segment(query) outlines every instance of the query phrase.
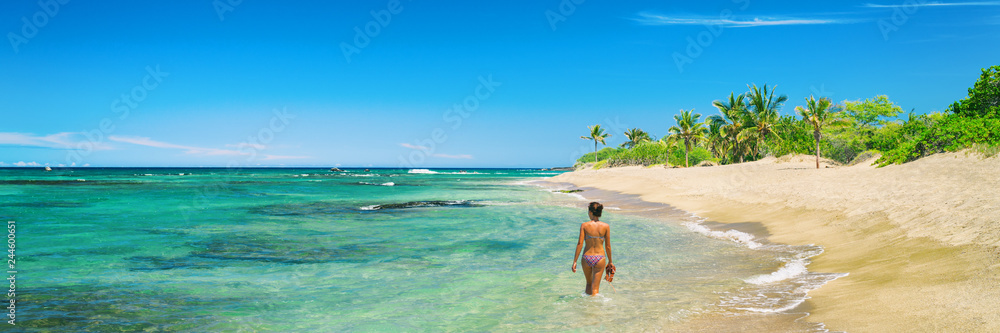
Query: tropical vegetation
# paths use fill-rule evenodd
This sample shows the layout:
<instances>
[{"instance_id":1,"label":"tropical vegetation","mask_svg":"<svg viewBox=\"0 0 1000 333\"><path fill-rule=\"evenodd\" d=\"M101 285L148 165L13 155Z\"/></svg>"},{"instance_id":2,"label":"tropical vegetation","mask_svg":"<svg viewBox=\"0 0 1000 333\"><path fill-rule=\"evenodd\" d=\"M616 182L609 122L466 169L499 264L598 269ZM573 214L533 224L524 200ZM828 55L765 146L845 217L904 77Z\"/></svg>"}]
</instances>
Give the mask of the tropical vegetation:
<instances>
[{"instance_id":1,"label":"tropical vegetation","mask_svg":"<svg viewBox=\"0 0 1000 333\"><path fill-rule=\"evenodd\" d=\"M668 139L682 142L685 149L685 167L689 166L689 156L693 145L701 142L705 137L708 131L703 122L699 122L701 115L693 112L693 109L686 111L682 109L679 115L674 116L677 125L673 126L668 129L670 135Z\"/></svg>"},{"instance_id":2,"label":"tropical vegetation","mask_svg":"<svg viewBox=\"0 0 1000 333\"><path fill-rule=\"evenodd\" d=\"M786 95L778 94L773 86L750 84L743 93L731 92L728 97L711 103L719 112L704 118L691 110L682 110L676 115L665 136L657 140L641 128L631 128L624 132L626 141L618 147L608 147L598 151L597 143L604 144L608 135L597 125L589 127L591 134L582 138L595 141L595 152L586 154L579 159L579 163L596 162L599 167L638 165L648 166L661 164L687 167L707 161L724 164L731 164L757 160L769 156L781 156L789 154L807 154L816 156L816 168L820 167L820 159L825 158L841 164L854 164L880 156L874 163L882 166L909 162L932 154L972 148L986 155L994 155L1000 152L1000 65L982 69L981 76L968 91L967 97L953 103L942 112L918 113L915 109L903 114L903 108L884 95L835 103L827 96L809 96L803 105L795 106L795 114L782 114L782 108L788 99Z\"/></svg>"},{"instance_id":3,"label":"tropical vegetation","mask_svg":"<svg viewBox=\"0 0 1000 333\"><path fill-rule=\"evenodd\" d=\"M581 136L581 139L585 139L594 141L595 156L594 156L596 164L597 160L597 151L598 143L606 145L605 140L606 138L611 136L610 134L606 134L599 124L592 126L587 126L590 131L590 136Z\"/></svg>"},{"instance_id":4,"label":"tropical vegetation","mask_svg":"<svg viewBox=\"0 0 1000 333\"><path fill-rule=\"evenodd\" d=\"M822 134L822 128L832 122L838 115L835 111L831 110L832 103L830 99L825 97L817 100L811 95L806 101L807 107L798 106L794 109L803 119L807 123L813 127L813 134L815 141L816 168L820 169L820 145Z\"/></svg>"}]
</instances>

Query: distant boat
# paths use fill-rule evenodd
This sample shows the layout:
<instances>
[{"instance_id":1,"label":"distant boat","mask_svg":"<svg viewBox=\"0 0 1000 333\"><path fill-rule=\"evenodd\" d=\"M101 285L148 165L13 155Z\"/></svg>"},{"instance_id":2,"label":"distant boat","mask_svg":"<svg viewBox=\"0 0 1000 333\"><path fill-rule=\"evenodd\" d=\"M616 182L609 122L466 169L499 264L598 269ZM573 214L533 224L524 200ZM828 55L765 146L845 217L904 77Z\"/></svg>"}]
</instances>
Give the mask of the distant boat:
<instances>
[{"instance_id":1,"label":"distant boat","mask_svg":"<svg viewBox=\"0 0 1000 333\"><path fill-rule=\"evenodd\" d=\"M47 171L52 171L51 167L47 166L45 166L44 170Z\"/></svg>"}]
</instances>

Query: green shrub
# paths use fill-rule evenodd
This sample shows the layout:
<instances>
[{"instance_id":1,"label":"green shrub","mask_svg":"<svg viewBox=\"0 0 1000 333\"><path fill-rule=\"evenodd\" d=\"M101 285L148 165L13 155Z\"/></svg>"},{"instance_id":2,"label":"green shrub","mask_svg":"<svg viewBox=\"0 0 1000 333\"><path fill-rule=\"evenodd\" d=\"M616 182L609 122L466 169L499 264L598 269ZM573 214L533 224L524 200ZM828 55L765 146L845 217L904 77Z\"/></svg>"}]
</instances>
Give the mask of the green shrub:
<instances>
[{"instance_id":1,"label":"green shrub","mask_svg":"<svg viewBox=\"0 0 1000 333\"><path fill-rule=\"evenodd\" d=\"M621 150L625 150L625 148L606 147L598 151L599 160L604 160L608 159L611 155L616 153ZM594 152L590 152L585 154L579 158L576 162L585 164L586 163L591 163L595 162L595 156Z\"/></svg>"},{"instance_id":2,"label":"green shrub","mask_svg":"<svg viewBox=\"0 0 1000 333\"><path fill-rule=\"evenodd\" d=\"M968 97L954 103L950 106L948 111L956 115L973 118L979 117L990 118L996 118L1000 117L1000 66L993 66L987 69L982 69L982 74L973 87L968 89Z\"/></svg>"},{"instance_id":3,"label":"green shrub","mask_svg":"<svg viewBox=\"0 0 1000 333\"><path fill-rule=\"evenodd\" d=\"M980 154L984 157L988 158L993 157L1000 153L1000 145L980 144L973 144L973 150Z\"/></svg>"},{"instance_id":4,"label":"green shrub","mask_svg":"<svg viewBox=\"0 0 1000 333\"><path fill-rule=\"evenodd\" d=\"M608 161L609 160L601 160L593 165L593 167L595 170L600 169L607 167Z\"/></svg>"},{"instance_id":5,"label":"green shrub","mask_svg":"<svg viewBox=\"0 0 1000 333\"><path fill-rule=\"evenodd\" d=\"M782 116L779 122L778 139L774 140L770 140L766 142L763 150L765 155L779 156L783 156L791 154L814 154L815 142L813 128L810 124L794 116Z\"/></svg>"},{"instance_id":6,"label":"green shrub","mask_svg":"<svg viewBox=\"0 0 1000 333\"><path fill-rule=\"evenodd\" d=\"M904 163L932 154L942 152L951 152L971 147L975 144L1000 145L1000 119L988 118L970 118L952 114L918 134L913 140L903 142L896 147L884 152L882 157L877 161L881 166Z\"/></svg>"},{"instance_id":7,"label":"green shrub","mask_svg":"<svg viewBox=\"0 0 1000 333\"><path fill-rule=\"evenodd\" d=\"M662 164L667 162L671 151L674 148L657 142L644 142L630 149L623 149L616 152L608 158L608 167L614 167L636 165L646 166L656 164Z\"/></svg>"},{"instance_id":8,"label":"green shrub","mask_svg":"<svg viewBox=\"0 0 1000 333\"><path fill-rule=\"evenodd\" d=\"M689 158L690 166L694 166L703 161L710 161L718 163L719 159L715 158L711 152L703 147L697 146L692 148L688 158ZM668 162L670 165L685 166L685 151L682 149L675 149L670 153Z\"/></svg>"},{"instance_id":9,"label":"green shrub","mask_svg":"<svg viewBox=\"0 0 1000 333\"><path fill-rule=\"evenodd\" d=\"M881 154L879 151L873 150L868 150L859 154L849 163L846 164L849 166L853 166L870 159Z\"/></svg>"}]
</instances>

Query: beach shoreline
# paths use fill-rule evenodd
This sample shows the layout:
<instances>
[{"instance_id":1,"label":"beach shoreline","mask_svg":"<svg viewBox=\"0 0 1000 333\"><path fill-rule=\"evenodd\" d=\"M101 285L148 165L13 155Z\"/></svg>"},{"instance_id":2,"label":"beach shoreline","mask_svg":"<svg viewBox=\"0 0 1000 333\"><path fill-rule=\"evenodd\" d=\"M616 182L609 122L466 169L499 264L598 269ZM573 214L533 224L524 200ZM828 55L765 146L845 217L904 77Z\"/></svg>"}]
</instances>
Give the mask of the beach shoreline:
<instances>
[{"instance_id":1,"label":"beach shoreline","mask_svg":"<svg viewBox=\"0 0 1000 333\"><path fill-rule=\"evenodd\" d=\"M667 204L709 220L714 230L739 229L781 244L822 246L825 253L810 259L809 272L849 273L811 292L805 305L811 314L804 321L824 324L832 331L964 331L979 332L1000 330L1000 313L991 303L1000 296L998 286L1000 227L994 223L1000 214L1000 198L995 191L1000 185L995 175L1000 174L1000 158L985 159L962 152L936 155L906 164L876 168L865 163L847 167L826 163L818 171L811 156L795 156L717 167L673 169L634 167L577 171L549 178L553 181L641 196L642 200Z\"/></svg>"}]
</instances>

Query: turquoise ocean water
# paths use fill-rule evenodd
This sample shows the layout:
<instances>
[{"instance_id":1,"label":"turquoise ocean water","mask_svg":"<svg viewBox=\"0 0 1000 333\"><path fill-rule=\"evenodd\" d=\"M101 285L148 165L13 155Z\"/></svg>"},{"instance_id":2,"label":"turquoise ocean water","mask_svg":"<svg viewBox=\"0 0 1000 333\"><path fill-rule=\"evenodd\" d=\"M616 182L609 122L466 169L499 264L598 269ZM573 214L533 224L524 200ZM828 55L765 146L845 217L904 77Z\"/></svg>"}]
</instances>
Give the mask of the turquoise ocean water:
<instances>
[{"instance_id":1,"label":"turquoise ocean water","mask_svg":"<svg viewBox=\"0 0 1000 333\"><path fill-rule=\"evenodd\" d=\"M584 197L553 192L554 185L536 182L560 172L505 169L452 170L352 169L339 174L319 169L62 169L0 169L0 218L17 224L17 331L179 331L202 332L263 331L296 332L362 331L536 331L540 330L621 331L690 329L694 318L768 318L796 311L806 292L837 276L805 271L808 258L822 250L812 247L794 247L760 243L748 234L707 230L692 215L660 207L638 205L606 194L585 199L604 199L608 207L604 220L612 225L614 260L619 269L613 288L605 282L598 297L583 296L583 274L569 272L579 226L586 218ZM793 331L823 330L816 326L796 326Z\"/></svg>"}]
</instances>

